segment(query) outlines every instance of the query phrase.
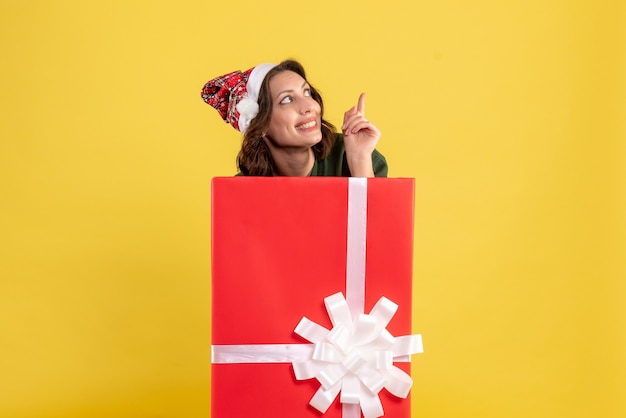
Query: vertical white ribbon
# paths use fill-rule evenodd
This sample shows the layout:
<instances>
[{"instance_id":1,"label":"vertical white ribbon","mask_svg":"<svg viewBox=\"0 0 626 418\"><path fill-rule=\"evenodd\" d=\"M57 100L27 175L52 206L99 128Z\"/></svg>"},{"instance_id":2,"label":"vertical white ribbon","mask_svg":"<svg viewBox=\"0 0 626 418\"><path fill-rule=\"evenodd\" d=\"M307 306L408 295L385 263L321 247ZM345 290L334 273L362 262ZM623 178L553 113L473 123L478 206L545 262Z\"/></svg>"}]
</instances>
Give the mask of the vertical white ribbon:
<instances>
[{"instance_id":1,"label":"vertical white ribbon","mask_svg":"<svg viewBox=\"0 0 626 418\"><path fill-rule=\"evenodd\" d=\"M347 237L346 284L346 300L350 308L353 322L364 312L365 302L365 280L366 258L367 212L367 178L355 177L350 177L348 188L348 214ZM361 409L359 404L342 403L342 418L361 418Z\"/></svg>"},{"instance_id":2,"label":"vertical white ribbon","mask_svg":"<svg viewBox=\"0 0 626 418\"><path fill-rule=\"evenodd\" d=\"M346 271L346 301L348 302L353 320L357 319L359 314L364 313L365 297L366 242L367 224L367 178L357 178L349 177L348 198L347 252Z\"/></svg>"}]
</instances>

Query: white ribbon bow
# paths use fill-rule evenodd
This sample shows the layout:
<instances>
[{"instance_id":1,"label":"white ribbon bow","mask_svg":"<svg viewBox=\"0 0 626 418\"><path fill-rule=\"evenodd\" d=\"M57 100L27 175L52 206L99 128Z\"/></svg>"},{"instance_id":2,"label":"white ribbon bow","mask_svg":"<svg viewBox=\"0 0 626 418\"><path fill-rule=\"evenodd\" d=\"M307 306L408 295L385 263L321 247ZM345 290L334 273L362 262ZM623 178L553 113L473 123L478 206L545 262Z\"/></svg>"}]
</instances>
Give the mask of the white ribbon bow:
<instances>
[{"instance_id":1,"label":"white ribbon bow","mask_svg":"<svg viewBox=\"0 0 626 418\"><path fill-rule=\"evenodd\" d=\"M394 359L398 360L404 356L423 352L421 334L394 337L385 329L399 306L383 296L379 300L368 314L359 314L356 320L352 320L350 309L342 293L337 293L323 299L333 327L329 330L305 317L304 316L295 329L296 333L315 345L309 360L292 362L296 379L301 380L316 378L322 385L310 401L311 405L324 414L341 391L340 402L344 404L359 404L365 418L374 418L385 415L378 394L384 388L397 397L406 398L412 385L412 379L408 374L393 365Z\"/></svg>"}]
</instances>

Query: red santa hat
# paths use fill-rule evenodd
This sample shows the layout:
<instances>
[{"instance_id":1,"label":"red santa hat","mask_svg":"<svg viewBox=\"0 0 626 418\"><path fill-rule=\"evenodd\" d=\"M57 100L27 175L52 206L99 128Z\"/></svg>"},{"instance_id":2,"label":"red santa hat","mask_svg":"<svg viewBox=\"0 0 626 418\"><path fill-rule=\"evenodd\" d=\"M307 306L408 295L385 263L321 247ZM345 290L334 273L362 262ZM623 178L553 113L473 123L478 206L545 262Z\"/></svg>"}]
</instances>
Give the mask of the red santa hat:
<instances>
[{"instance_id":1,"label":"red santa hat","mask_svg":"<svg viewBox=\"0 0 626 418\"><path fill-rule=\"evenodd\" d=\"M221 76L208 81L202 89L201 96L204 101L216 109L225 122L229 123L236 129L244 134L252 119L258 114L258 96L261 85L266 75L276 64L261 64L243 72L239 71L235 71Z\"/></svg>"}]
</instances>

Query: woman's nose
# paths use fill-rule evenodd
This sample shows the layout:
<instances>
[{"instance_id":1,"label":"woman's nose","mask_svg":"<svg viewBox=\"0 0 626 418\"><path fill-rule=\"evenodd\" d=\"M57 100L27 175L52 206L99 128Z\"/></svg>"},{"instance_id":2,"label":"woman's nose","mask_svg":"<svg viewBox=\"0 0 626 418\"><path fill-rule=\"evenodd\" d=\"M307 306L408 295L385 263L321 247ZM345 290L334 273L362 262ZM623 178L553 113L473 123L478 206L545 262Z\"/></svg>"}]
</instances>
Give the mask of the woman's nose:
<instances>
[{"instance_id":1,"label":"woman's nose","mask_svg":"<svg viewBox=\"0 0 626 418\"><path fill-rule=\"evenodd\" d=\"M300 110L301 114L304 114L312 112L313 108L314 104L313 106L312 100L305 100L307 101L303 101Z\"/></svg>"}]
</instances>

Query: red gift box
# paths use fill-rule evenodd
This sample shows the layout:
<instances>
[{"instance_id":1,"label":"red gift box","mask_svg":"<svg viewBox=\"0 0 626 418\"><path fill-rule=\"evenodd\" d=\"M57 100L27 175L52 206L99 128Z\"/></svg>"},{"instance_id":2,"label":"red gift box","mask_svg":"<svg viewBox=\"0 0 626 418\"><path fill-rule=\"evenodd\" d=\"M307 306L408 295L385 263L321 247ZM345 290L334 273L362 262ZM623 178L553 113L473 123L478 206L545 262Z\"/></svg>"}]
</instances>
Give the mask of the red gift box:
<instances>
[{"instance_id":1,"label":"red gift box","mask_svg":"<svg viewBox=\"0 0 626 418\"><path fill-rule=\"evenodd\" d=\"M311 417L346 418L346 410L355 416L354 406L342 406L338 397L324 414L308 404L321 385L317 380L296 380L291 361L273 357L272 347L280 346L289 353L293 348L312 347L311 343L293 331L304 316L329 330L334 326L323 303L326 297L340 292L347 296L353 318L357 312L370 312L382 295L399 306L386 328L393 337L411 334L411 296L413 239L414 179L355 179L332 177L297 178L230 177L212 179L212 343L213 347L211 417L216 418L251 417ZM378 393L386 416L397 418L410 417L410 401L391 395L384 389ZM235 347L240 360L215 361L215 352L224 347ZM253 353L259 348L270 347L269 359L257 362L262 355ZM347 276L363 274L363 279L348 281L354 290L346 289ZM409 362L393 362L396 367L410 373ZM363 263L361 274L353 265Z\"/></svg>"}]
</instances>

